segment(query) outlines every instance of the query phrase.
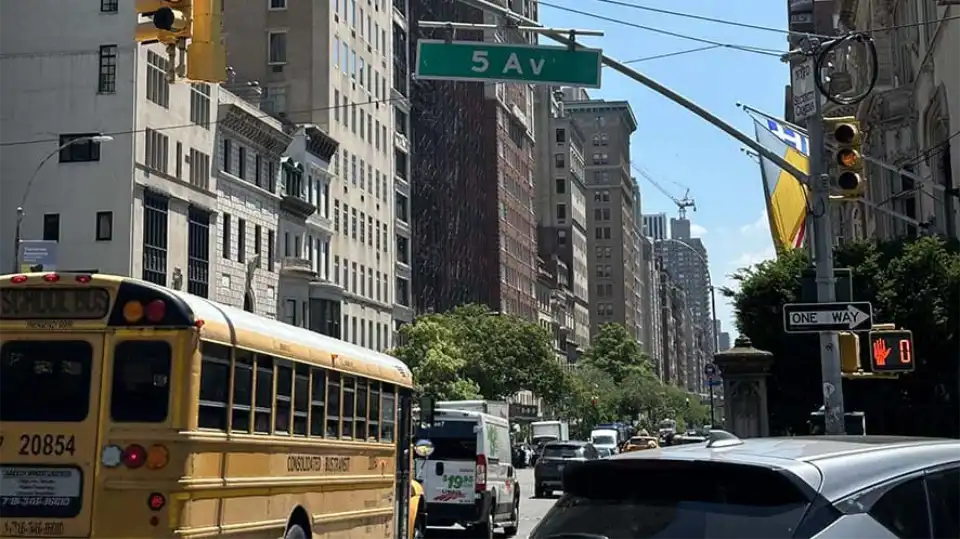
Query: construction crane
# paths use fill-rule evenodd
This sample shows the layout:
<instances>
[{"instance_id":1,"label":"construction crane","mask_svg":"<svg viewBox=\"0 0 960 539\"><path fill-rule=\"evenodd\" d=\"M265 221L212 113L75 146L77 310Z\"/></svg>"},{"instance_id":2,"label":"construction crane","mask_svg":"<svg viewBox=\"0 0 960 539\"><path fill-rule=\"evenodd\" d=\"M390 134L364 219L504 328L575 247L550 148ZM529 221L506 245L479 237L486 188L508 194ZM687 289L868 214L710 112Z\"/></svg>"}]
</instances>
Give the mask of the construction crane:
<instances>
[{"instance_id":1,"label":"construction crane","mask_svg":"<svg viewBox=\"0 0 960 539\"><path fill-rule=\"evenodd\" d=\"M645 179L673 202L678 208L678 215L680 219L686 219L686 209L691 207L695 213L697 209L695 200L690 197L690 189L687 187L683 197L679 198L673 195L656 180L646 171L637 165L631 166Z\"/></svg>"}]
</instances>

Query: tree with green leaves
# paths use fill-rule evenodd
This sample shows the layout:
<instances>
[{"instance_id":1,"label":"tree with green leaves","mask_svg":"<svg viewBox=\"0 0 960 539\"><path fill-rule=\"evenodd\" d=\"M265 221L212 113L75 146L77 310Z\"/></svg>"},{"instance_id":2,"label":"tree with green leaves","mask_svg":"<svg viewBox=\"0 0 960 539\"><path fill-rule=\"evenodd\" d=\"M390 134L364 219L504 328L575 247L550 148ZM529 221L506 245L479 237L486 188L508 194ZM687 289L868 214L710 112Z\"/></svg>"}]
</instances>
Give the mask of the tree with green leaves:
<instances>
[{"instance_id":1,"label":"tree with green leaves","mask_svg":"<svg viewBox=\"0 0 960 539\"><path fill-rule=\"evenodd\" d=\"M582 358L582 362L609 374L615 380L623 380L630 376L637 376L647 378L654 378L651 359L643 353L638 343L622 324L608 323L600 326L598 334L593 338L591 345Z\"/></svg>"},{"instance_id":2,"label":"tree with green leaves","mask_svg":"<svg viewBox=\"0 0 960 539\"><path fill-rule=\"evenodd\" d=\"M410 366L418 383L422 384L423 390L434 394L441 398L480 398L500 400L523 390L530 390L552 405L567 392L568 384L566 373L557 361L549 334L537 324L515 316L498 313L480 305L463 305L443 314L432 314L418 317L415 323L400 329L406 344L393 351L394 355ZM429 370L422 366L430 364L437 365ZM458 397L450 397L453 391Z\"/></svg>"},{"instance_id":3,"label":"tree with green leaves","mask_svg":"<svg viewBox=\"0 0 960 539\"><path fill-rule=\"evenodd\" d=\"M868 432L875 433L958 437L960 425L956 414L943 412L956 409L960 400L960 363L957 359L960 348L960 244L932 237L905 241L846 244L834 252L835 266L852 268L853 300L872 302L875 322L890 323L913 332L915 370L894 380L844 380L845 410L865 412ZM754 346L773 352L774 360L768 390L771 431L775 433L807 433L810 414L822 404L820 357L816 335L789 335L782 332L782 304L801 301L801 272L810 264L805 250L796 250L773 260L742 269L733 276L739 290L726 289L721 292L733 301L739 331L751 338ZM870 344L861 339L861 364L868 369Z\"/></svg>"}]
</instances>

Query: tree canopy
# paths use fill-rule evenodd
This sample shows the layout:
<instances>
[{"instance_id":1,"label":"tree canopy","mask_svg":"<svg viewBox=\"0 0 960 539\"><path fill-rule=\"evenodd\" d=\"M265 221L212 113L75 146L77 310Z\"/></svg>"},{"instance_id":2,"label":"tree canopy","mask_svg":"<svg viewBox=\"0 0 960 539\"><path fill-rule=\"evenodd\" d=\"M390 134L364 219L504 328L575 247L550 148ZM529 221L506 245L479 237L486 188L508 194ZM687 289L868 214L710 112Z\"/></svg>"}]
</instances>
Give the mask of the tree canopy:
<instances>
[{"instance_id":1,"label":"tree canopy","mask_svg":"<svg viewBox=\"0 0 960 539\"><path fill-rule=\"evenodd\" d=\"M853 269L853 300L872 302L875 322L890 323L913 332L915 372L901 375L897 380L844 380L845 411L865 411L868 433L960 437L957 414L947 412L957 409L960 393L960 252L958 244L930 236L906 242L872 242L848 244L834 251L835 267ZM739 270L732 278L740 285L738 290L725 289L722 293L733 300L738 330L751 338L754 346L774 353L775 359L768 387L771 432L776 433L806 433L809 414L822 404L821 379L817 335L786 335L782 327L782 304L801 300L801 273L809 264L805 250L796 250L779 258ZM862 365L868 365L869 346L861 342Z\"/></svg>"}]
</instances>

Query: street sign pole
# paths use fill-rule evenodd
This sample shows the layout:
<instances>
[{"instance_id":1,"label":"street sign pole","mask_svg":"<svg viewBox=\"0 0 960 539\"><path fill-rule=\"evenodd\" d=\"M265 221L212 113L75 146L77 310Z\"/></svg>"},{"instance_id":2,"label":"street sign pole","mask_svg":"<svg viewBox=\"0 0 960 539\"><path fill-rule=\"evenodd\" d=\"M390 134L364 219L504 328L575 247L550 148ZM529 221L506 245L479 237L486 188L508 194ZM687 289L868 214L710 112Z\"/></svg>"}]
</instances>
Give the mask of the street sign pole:
<instances>
[{"instance_id":1,"label":"street sign pole","mask_svg":"<svg viewBox=\"0 0 960 539\"><path fill-rule=\"evenodd\" d=\"M810 150L809 169L810 177L812 233L809 239L812 243L816 267L817 303L835 302L835 282L833 258L833 241L832 218L829 196L829 178L825 169L824 150L825 146L821 96L816 91L813 100L814 109L812 117L808 119ZM824 404L825 432L829 435L841 435L845 433L842 373L838 335L836 331L819 333L821 360L822 389ZM820 43L816 38L811 38L811 54L819 54ZM811 78L818 76L814 68L811 72Z\"/></svg>"},{"instance_id":2,"label":"street sign pole","mask_svg":"<svg viewBox=\"0 0 960 539\"><path fill-rule=\"evenodd\" d=\"M704 373L708 380L710 407L710 412L711 428L715 428L715 407L714 380L717 376L717 368L715 364L711 363L707 363L704 367Z\"/></svg>"}]
</instances>

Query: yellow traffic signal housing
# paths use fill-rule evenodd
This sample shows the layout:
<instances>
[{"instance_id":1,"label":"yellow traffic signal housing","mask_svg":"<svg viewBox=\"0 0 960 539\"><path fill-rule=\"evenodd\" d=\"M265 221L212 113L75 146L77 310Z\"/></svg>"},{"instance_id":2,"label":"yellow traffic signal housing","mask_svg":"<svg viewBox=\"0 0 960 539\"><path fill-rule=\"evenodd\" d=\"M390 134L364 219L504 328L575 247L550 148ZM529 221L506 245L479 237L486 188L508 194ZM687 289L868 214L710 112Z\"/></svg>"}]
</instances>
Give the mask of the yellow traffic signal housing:
<instances>
[{"instance_id":1,"label":"yellow traffic signal housing","mask_svg":"<svg viewBox=\"0 0 960 539\"><path fill-rule=\"evenodd\" d=\"M858 376L862 371L860 364L860 344L858 334L851 332L839 332L838 336L841 365L841 372L844 377L851 376Z\"/></svg>"},{"instance_id":2,"label":"yellow traffic signal housing","mask_svg":"<svg viewBox=\"0 0 960 539\"><path fill-rule=\"evenodd\" d=\"M864 163L862 151L863 138L860 123L854 116L824 119L824 131L835 146L830 153L832 158L829 164L835 186L844 198L860 198L864 193L866 185L864 174Z\"/></svg>"},{"instance_id":3,"label":"yellow traffic signal housing","mask_svg":"<svg viewBox=\"0 0 960 539\"><path fill-rule=\"evenodd\" d=\"M147 17L150 21L138 23L136 31L136 41L140 43L161 42L167 44L175 44L178 39L191 37L192 21L191 4L190 0L136 0L136 9L138 16Z\"/></svg>"},{"instance_id":4,"label":"yellow traffic signal housing","mask_svg":"<svg viewBox=\"0 0 960 539\"><path fill-rule=\"evenodd\" d=\"M192 0L193 29L190 43L187 49L187 78L191 80L218 83L226 80L226 52L223 44L222 29L222 22L223 0Z\"/></svg>"}]
</instances>

